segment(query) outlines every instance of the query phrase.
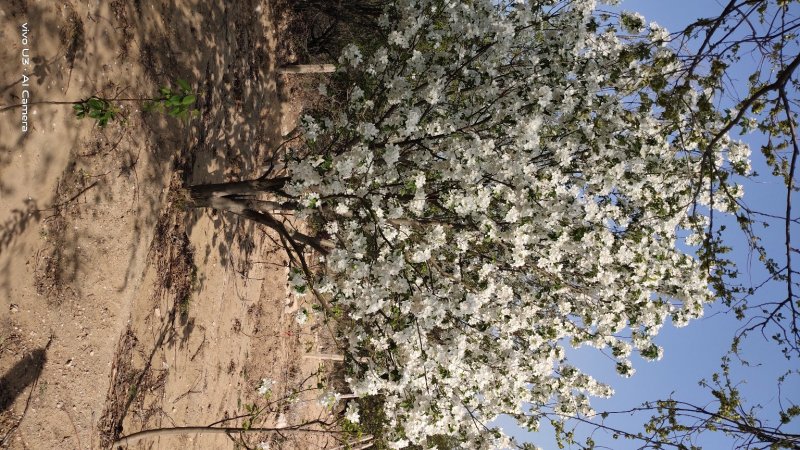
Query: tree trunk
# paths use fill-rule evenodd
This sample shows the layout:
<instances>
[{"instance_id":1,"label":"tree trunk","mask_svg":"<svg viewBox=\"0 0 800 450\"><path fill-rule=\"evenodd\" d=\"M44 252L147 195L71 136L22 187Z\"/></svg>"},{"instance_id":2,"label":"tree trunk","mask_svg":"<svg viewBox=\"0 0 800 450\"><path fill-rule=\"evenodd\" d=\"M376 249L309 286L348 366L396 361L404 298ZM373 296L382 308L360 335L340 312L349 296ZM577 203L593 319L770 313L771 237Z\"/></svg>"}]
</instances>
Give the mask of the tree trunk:
<instances>
[{"instance_id":1,"label":"tree trunk","mask_svg":"<svg viewBox=\"0 0 800 450\"><path fill-rule=\"evenodd\" d=\"M336 71L336 66L332 64L299 64L297 65L289 65L278 68L277 70L279 74L306 74L329 73Z\"/></svg>"},{"instance_id":2,"label":"tree trunk","mask_svg":"<svg viewBox=\"0 0 800 450\"><path fill-rule=\"evenodd\" d=\"M212 198L217 198L241 195L253 195L266 192L274 192L279 190L285 186L290 177L278 177L280 178L247 180L235 182L196 185L188 188L188 194L196 207L207 207L211 206L209 203Z\"/></svg>"},{"instance_id":3,"label":"tree trunk","mask_svg":"<svg viewBox=\"0 0 800 450\"><path fill-rule=\"evenodd\" d=\"M290 178L286 177L278 178L262 180L258 179L224 183L197 185L189 187L187 191L191 205L196 208L210 208L220 211L227 211L253 221L267 226L275 230L285 238L291 241L296 250L300 250L304 246L308 246L322 254L327 254L333 246L331 242L320 237L310 236L288 228L285 224L273 217L270 213L288 208L295 210L300 206L292 201L283 203L259 200L246 197L262 193L279 191Z\"/></svg>"}]
</instances>

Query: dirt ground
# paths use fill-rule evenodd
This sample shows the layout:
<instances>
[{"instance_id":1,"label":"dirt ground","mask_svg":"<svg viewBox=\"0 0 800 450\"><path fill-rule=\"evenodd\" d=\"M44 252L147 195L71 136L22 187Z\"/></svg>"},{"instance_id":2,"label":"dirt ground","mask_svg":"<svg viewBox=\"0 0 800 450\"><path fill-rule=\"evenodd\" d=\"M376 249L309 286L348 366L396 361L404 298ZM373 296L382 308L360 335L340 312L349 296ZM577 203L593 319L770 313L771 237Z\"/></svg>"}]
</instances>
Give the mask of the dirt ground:
<instances>
[{"instance_id":1,"label":"dirt ground","mask_svg":"<svg viewBox=\"0 0 800 450\"><path fill-rule=\"evenodd\" d=\"M299 301L287 293L287 257L271 233L225 214L185 209L176 193L184 185L256 177L301 111L296 82L276 74L276 67L293 60L281 34L287 19L285 9L268 0L245 0L233 2L124 0L83 2L6 0L0 4L0 107L19 103L27 90L31 101L71 101L91 96L143 98L179 78L187 79L198 93L199 117L186 122L142 111L140 102L125 102L122 120L101 128L87 120L76 120L69 105L29 105L26 132L21 107L0 114L0 449L107 449L117 437L155 428L210 425L275 427L330 417L320 405L318 383L329 383L333 365L304 357L307 353L330 351L326 328L312 321L301 326L294 320ZM264 441L274 449L332 448L339 444L328 433L281 433L249 434L238 444L252 448ZM126 448L235 448L237 436L194 434L144 439ZM249 425L242 418L253 406L267 408ZM275 381L268 397L256 393L263 378Z\"/></svg>"}]
</instances>

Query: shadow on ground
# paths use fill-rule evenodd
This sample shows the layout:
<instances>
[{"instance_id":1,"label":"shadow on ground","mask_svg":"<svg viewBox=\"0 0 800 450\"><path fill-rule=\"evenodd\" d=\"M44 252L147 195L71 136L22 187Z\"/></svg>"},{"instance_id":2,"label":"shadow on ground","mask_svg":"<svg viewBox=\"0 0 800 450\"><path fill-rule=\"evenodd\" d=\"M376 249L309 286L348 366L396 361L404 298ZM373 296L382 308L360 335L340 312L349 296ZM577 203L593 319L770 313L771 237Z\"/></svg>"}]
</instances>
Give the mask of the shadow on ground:
<instances>
[{"instance_id":1,"label":"shadow on ground","mask_svg":"<svg viewBox=\"0 0 800 450\"><path fill-rule=\"evenodd\" d=\"M6 411L13 405L18 396L37 381L43 370L45 364L47 360L46 356L47 346L37 349L26 355L23 359L18 362L0 378L0 412Z\"/></svg>"},{"instance_id":2,"label":"shadow on ground","mask_svg":"<svg viewBox=\"0 0 800 450\"><path fill-rule=\"evenodd\" d=\"M199 2L193 9L166 3L159 11L161 21L145 20L146 14L129 5L126 13L136 17L138 38L141 42L142 64L155 85L168 85L178 78L186 78L199 93L198 106L200 117L192 121L187 138L177 150L181 155L177 168L183 172L185 185L229 181L259 177L272 156L272 151L280 142L280 128L281 112L274 57L274 44L268 41L271 24L267 3L254 0L244 0L240 2ZM237 245L248 257L254 246L249 237L254 231L252 224L242 224L233 216L212 214L211 218L219 229L219 237L206 248L198 251L199 256L207 258L214 251L218 251L222 260L231 263L228 253L233 245ZM210 212L198 211L190 214L187 229L190 234L200 216ZM160 136L162 130L153 125L153 136ZM170 25L166 28L160 27L161 23Z\"/></svg>"}]
</instances>

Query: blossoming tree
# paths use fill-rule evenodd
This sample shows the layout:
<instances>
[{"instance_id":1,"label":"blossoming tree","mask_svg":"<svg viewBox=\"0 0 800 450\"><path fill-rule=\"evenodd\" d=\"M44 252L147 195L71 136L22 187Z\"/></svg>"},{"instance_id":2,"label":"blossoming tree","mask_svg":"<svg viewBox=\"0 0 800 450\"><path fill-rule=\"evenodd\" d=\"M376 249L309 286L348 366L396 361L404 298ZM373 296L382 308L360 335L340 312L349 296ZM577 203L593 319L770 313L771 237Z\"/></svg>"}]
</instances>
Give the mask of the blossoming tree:
<instances>
[{"instance_id":1,"label":"blossoming tree","mask_svg":"<svg viewBox=\"0 0 800 450\"><path fill-rule=\"evenodd\" d=\"M747 172L747 147L720 134L724 119L711 104L714 88L696 83L670 84L685 66L666 45L666 32L633 14L598 13L594 0L468 1L434 0L396 0L386 5L374 44L346 47L329 85L319 87L330 103L302 118L301 146L287 157L285 172L251 180L189 187L192 205L234 213L277 230L301 264L304 281L296 283L314 294L327 314L341 313L343 341L353 375L349 381L354 394L382 396L395 449L439 434L470 442L473 449L506 446L507 437L485 425L503 413L517 418L524 427L536 429L542 408L567 416L590 411L589 396L611 396L612 390L567 363L564 346L587 346L610 350L623 377L634 373L628 358L634 351L651 360L662 355L653 338L668 318L679 326L702 314L704 303L712 299L713 255L697 259L677 249L681 229L689 245L703 243L710 192L728 179L714 176L716 187L698 183L705 171ZM273 213L292 209L313 231L302 232ZM727 199L715 200L714 208L734 209L739 187L726 184ZM311 272L303 256L308 248L316 250L324 269Z\"/></svg>"}]
</instances>

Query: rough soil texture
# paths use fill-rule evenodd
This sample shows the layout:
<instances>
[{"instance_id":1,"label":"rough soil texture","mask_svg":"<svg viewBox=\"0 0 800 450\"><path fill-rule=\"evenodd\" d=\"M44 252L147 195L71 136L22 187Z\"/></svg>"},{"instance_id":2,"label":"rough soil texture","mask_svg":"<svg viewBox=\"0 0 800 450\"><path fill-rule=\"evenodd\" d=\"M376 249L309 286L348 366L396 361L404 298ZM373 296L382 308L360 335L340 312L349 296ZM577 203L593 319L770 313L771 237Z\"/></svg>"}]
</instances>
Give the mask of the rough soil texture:
<instances>
[{"instance_id":1,"label":"rough soil texture","mask_svg":"<svg viewBox=\"0 0 800 450\"><path fill-rule=\"evenodd\" d=\"M294 316L300 305L287 293L288 259L272 233L226 214L184 209L178 191L185 185L257 176L299 114L293 81L279 78L274 69L292 56L275 50L283 21L272 1L244 0L235 2L122 0L94 2L10 0L0 5L0 105L17 104L26 88L34 100L71 101L94 95L144 98L178 78L187 79L198 92L199 116L188 123L141 111L138 102L125 103L123 120L101 129L88 120L77 121L68 105L30 105L27 134L22 132L20 109L0 113L0 449L107 449L118 436L161 427L207 425L229 418L224 425L241 426L249 404L270 406L251 425L271 427L330 417L318 404L317 382L327 383L333 365L302 356L309 352L329 351L324 326L296 323ZM273 449L333 448L336 440L327 434L287 432L245 436L242 445L270 442ZM195 434L142 440L128 448L234 448L234 441L226 435ZM268 399L255 392L264 377L275 381ZM21 65L23 48L30 49L31 65ZM29 42L24 46L21 31L27 23ZM22 74L30 77L29 86L22 86Z\"/></svg>"}]
</instances>

